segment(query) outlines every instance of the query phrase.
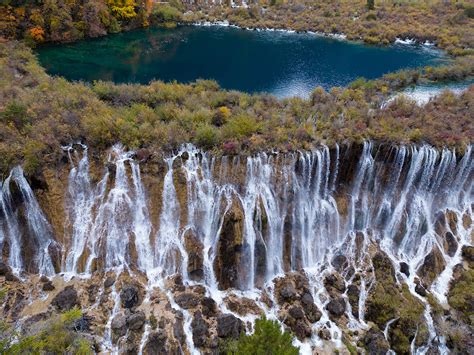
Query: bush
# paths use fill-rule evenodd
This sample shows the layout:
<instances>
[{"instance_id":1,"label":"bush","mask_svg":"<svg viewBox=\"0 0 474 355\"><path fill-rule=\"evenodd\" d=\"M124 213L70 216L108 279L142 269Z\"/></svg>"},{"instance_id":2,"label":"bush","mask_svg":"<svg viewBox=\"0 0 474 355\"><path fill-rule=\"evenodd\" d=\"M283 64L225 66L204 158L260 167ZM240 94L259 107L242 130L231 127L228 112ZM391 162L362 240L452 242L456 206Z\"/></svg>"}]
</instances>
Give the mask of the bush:
<instances>
[{"instance_id":1,"label":"bush","mask_svg":"<svg viewBox=\"0 0 474 355\"><path fill-rule=\"evenodd\" d=\"M153 11L152 16L152 21L159 23L172 23L179 22L182 18L182 13L176 8L172 6L168 5L157 5Z\"/></svg>"},{"instance_id":2,"label":"bush","mask_svg":"<svg viewBox=\"0 0 474 355\"><path fill-rule=\"evenodd\" d=\"M248 137L255 133L259 131L260 125L253 117L242 114L229 121L224 127L224 133L227 138L237 138Z\"/></svg>"},{"instance_id":3,"label":"bush","mask_svg":"<svg viewBox=\"0 0 474 355\"><path fill-rule=\"evenodd\" d=\"M292 345L292 336L287 332L282 332L279 323L276 321L268 320L264 317L255 321L255 332L251 335L242 335L236 344L230 344L227 349L227 354L268 354L291 355L296 355L299 353L299 349Z\"/></svg>"},{"instance_id":4,"label":"bush","mask_svg":"<svg viewBox=\"0 0 474 355\"><path fill-rule=\"evenodd\" d=\"M82 318L82 313L79 309L75 308L60 315L41 323L39 327L35 327L36 331L32 334L27 334L21 335L14 333L18 337L15 342L5 342L2 340L0 343L0 353L18 354L31 353L35 354L44 353L51 353L62 354L66 353L83 354L92 354L91 345L88 341L79 335L75 330L76 323ZM0 326L0 332L3 340L4 331Z\"/></svg>"},{"instance_id":5,"label":"bush","mask_svg":"<svg viewBox=\"0 0 474 355\"><path fill-rule=\"evenodd\" d=\"M198 146L203 148L205 149L209 149L215 146L218 141L218 134L217 130L213 127L209 125L205 124L198 127L195 134L195 142Z\"/></svg>"}]
</instances>

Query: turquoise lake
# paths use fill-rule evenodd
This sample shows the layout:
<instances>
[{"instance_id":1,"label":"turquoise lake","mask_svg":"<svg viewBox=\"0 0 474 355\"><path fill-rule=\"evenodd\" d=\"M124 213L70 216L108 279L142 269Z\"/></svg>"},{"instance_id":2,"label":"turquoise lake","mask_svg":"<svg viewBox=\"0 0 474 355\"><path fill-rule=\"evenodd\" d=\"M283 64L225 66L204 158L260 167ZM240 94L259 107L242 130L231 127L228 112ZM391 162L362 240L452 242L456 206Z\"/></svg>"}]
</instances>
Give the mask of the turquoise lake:
<instances>
[{"instance_id":1,"label":"turquoise lake","mask_svg":"<svg viewBox=\"0 0 474 355\"><path fill-rule=\"evenodd\" d=\"M71 80L106 80L121 83L147 83L152 80L190 82L199 79L214 79L225 89L233 89L251 93L264 92L281 97L301 96L306 97L317 85L328 89L335 86L343 86L360 77L371 79L401 69L437 64L446 60L442 52L419 46L395 45L385 47L369 46L352 42L323 37L313 34L303 34L274 31L252 31L229 27L180 26L174 29L146 29L112 35L97 39L85 40L70 44L44 46L37 49L39 60L50 74L59 75Z\"/></svg>"}]
</instances>

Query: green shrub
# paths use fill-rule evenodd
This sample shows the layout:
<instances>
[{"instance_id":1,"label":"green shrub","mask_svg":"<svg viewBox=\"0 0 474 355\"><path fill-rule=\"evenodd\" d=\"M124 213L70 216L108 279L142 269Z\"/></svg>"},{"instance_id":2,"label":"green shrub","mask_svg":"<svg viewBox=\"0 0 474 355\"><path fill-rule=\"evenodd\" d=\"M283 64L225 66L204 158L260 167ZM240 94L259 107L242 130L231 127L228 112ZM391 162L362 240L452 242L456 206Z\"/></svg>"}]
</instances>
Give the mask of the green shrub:
<instances>
[{"instance_id":1,"label":"green shrub","mask_svg":"<svg viewBox=\"0 0 474 355\"><path fill-rule=\"evenodd\" d=\"M168 5L159 5L154 8L154 9L151 16L152 21L156 22L157 23L173 23L181 21L182 17L182 13L176 8L172 6Z\"/></svg>"},{"instance_id":2,"label":"green shrub","mask_svg":"<svg viewBox=\"0 0 474 355\"><path fill-rule=\"evenodd\" d=\"M77 308L75 308L51 319L42 322L33 334L20 335L15 333L18 337L16 341L5 342L4 340L0 341L0 353L17 354L23 354L30 353L37 354L48 353L63 354L67 353L82 354L92 354L91 345L86 339L82 337L74 330L75 324L82 316L82 312ZM2 328L0 324L0 333L3 337Z\"/></svg>"},{"instance_id":3,"label":"green shrub","mask_svg":"<svg viewBox=\"0 0 474 355\"><path fill-rule=\"evenodd\" d=\"M466 16L472 19L474 19L474 6L469 6L465 7L465 8L464 12Z\"/></svg>"},{"instance_id":4,"label":"green shrub","mask_svg":"<svg viewBox=\"0 0 474 355\"><path fill-rule=\"evenodd\" d=\"M237 138L248 137L255 133L257 133L261 127L259 123L257 122L255 118L247 115L241 114L232 119L226 124L225 124L223 128L225 133L224 133L227 138Z\"/></svg>"},{"instance_id":5,"label":"green shrub","mask_svg":"<svg viewBox=\"0 0 474 355\"><path fill-rule=\"evenodd\" d=\"M236 344L228 344L230 345L227 349L227 354L244 354L248 355L259 354L297 355L299 353L298 348L292 345L292 336L287 332L282 332L279 323L276 321L268 320L264 317L255 321L255 332L251 335L242 335Z\"/></svg>"},{"instance_id":6,"label":"green shrub","mask_svg":"<svg viewBox=\"0 0 474 355\"><path fill-rule=\"evenodd\" d=\"M203 148L205 149L209 149L215 146L218 141L218 133L216 129L212 126L206 124L198 127L195 134L195 142L198 146Z\"/></svg>"}]
</instances>

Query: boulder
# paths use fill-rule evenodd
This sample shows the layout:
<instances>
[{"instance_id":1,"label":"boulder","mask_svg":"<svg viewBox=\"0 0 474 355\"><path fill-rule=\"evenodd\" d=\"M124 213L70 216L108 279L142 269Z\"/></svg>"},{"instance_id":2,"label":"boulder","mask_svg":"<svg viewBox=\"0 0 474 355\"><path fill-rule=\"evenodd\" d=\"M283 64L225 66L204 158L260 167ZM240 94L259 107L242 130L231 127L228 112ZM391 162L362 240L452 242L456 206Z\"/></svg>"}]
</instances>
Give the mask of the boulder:
<instances>
[{"instance_id":1,"label":"boulder","mask_svg":"<svg viewBox=\"0 0 474 355\"><path fill-rule=\"evenodd\" d=\"M115 283L115 279L112 277L110 276L106 278L104 282L104 288L109 288Z\"/></svg>"},{"instance_id":2,"label":"boulder","mask_svg":"<svg viewBox=\"0 0 474 355\"><path fill-rule=\"evenodd\" d=\"M409 265L405 262L400 262L400 272L404 274L408 277L410 276Z\"/></svg>"},{"instance_id":3,"label":"boulder","mask_svg":"<svg viewBox=\"0 0 474 355\"><path fill-rule=\"evenodd\" d=\"M149 334L148 339L145 344L143 352L146 355L165 355L169 353L166 348L167 337L165 331L159 328L157 331Z\"/></svg>"},{"instance_id":4,"label":"boulder","mask_svg":"<svg viewBox=\"0 0 474 355\"><path fill-rule=\"evenodd\" d=\"M215 316L215 315L217 311L217 305L215 301L211 298L209 297L205 297L201 300L202 310L202 314L207 317L210 317Z\"/></svg>"},{"instance_id":5,"label":"boulder","mask_svg":"<svg viewBox=\"0 0 474 355\"><path fill-rule=\"evenodd\" d=\"M4 276L8 274L11 274L11 268L6 264L5 263L0 261L0 276Z\"/></svg>"},{"instance_id":6,"label":"boulder","mask_svg":"<svg viewBox=\"0 0 474 355\"><path fill-rule=\"evenodd\" d=\"M329 329L325 327L323 327L318 331L318 335L321 339L326 340L330 340L331 338L331 333Z\"/></svg>"},{"instance_id":7,"label":"boulder","mask_svg":"<svg viewBox=\"0 0 474 355\"><path fill-rule=\"evenodd\" d=\"M193 339L194 345L198 347L202 347L205 346L207 338L208 338L209 334L208 330L208 326L205 320L204 320L200 311L197 311L194 315L191 325L192 329Z\"/></svg>"},{"instance_id":8,"label":"boulder","mask_svg":"<svg viewBox=\"0 0 474 355\"><path fill-rule=\"evenodd\" d=\"M352 314L357 320L359 317L359 299L360 291L359 289L356 285L352 284L348 286L347 293L346 293L349 300L350 305L351 305Z\"/></svg>"},{"instance_id":9,"label":"boulder","mask_svg":"<svg viewBox=\"0 0 474 355\"><path fill-rule=\"evenodd\" d=\"M390 345L385 338L383 333L377 329L371 328L365 335L363 339L364 344L367 350L369 355L385 355L390 349Z\"/></svg>"},{"instance_id":10,"label":"boulder","mask_svg":"<svg viewBox=\"0 0 474 355\"><path fill-rule=\"evenodd\" d=\"M342 297L331 300L327 305L326 308L329 312L332 315L336 317L340 317L345 314L346 307L346 303L345 301Z\"/></svg>"},{"instance_id":11,"label":"boulder","mask_svg":"<svg viewBox=\"0 0 474 355\"><path fill-rule=\"evenodd\" d=\"M139 291L138 287L132 284L125 284L122 289L120 293L120 296L122 307L127 308L133 308L139 305L140 298L139 295Z\"/></svg>"},{"instance_id":12,"label":"boulder","mask_svg":"<svg viewBox=\"0 0 474 355\"><path fill-rule=\"evenodd\" d=\"M288 283L284 283L279 289L278 294L279 304L286 303L290 303L298 298L298 294L296 289L295 288L292 283L286 282Z\"/></svg>"},{"instance_id":13,"label":"boulder","mask_svg":"<svg viewBox=\"0 0 474 355\"><path fill-rule=\"evenodd\" d=\"M415 287L415 292L421 296L424 297L426 297L428 293L427 292L425 288L419 283L417 283Z\"/></svg>"},{"instance_id":14,"label":"boulder","mask_svg":"<svg viewBox=\"0 0 474 355\"><path fill-rule=\"evenodd\" d=\"M305 315L303 309L299 306L291 306L288 311L289 315L292 317L297 320L302 319L304 319Z\"/></svg>"},{"instance_id":15,"label":"boulder","mask_svg":"<svg viewBox=\"0 0 474 355\"><path fill-rule=\"evenodd\" d=\"M67 286L55 296L51 302L52 305L58 310L62 312L69 310L76 306L80 306L78 298L77 292L73 286Z\"/></svg>"},{"instance_id":16,"label":"boulder","mask_svg":"<svg viewBox=\"0 0 474 355\"><path fill-rule=\"evenodd\" d=\"M324 282L325 286L328 291L332 296L339 293L339 294L344 293L346 288L344 280L339 274L335 273L329 275L325 277Z\"/></svg>"},{"instance_id":17,"label":"boulder","mask_svg":"<svg viewBox=\"0 0 474 355\"><path fill-rule=\"evenodd\" d=\"M219 337L224 338L230 338L239 339L240 335L244 330L243 324L241 320L231 314L220 314L217 319L217 333Z\"/></svg>"},{"instance_id":18,"label":"boulder","mask_svg":"<svg viewBox=\"0 0 474 355\"><path fill-rule=\"evenodd\" d=\"M55 288L53 284L49 279L47 282L43 283L42 288L43 291L51 291L55 289Z\"/></svg>"},{"instance_id":19,"label":"boulder","mask_svg":"<svg viewBox=\"0 0 474 355\"><path fill-rule=\"evenodd\" d=\"M442 254L438 247L434 246L432 250L425 258L423 263L417 272L424 285L430 287L433 282L438 275L444 270L446 263Z\"/></svg>"},{"instance_id":20,"label":"boulder","mask_svg":"<svg viewBox=\"0 0 474 355\"><path fill-rule=\"evenodd\" d=\"M314 323L320 320L322 313L317 307L312 296L309 292L305 292L301 298L301 302L305 315L309 322Z\"/></svg>"},{"instance_id":21,"label":"boulder","mask_svg":"<svg viewBox=\"0 0 474 355\"><path fill-rule=\"evenodd\" d=\"M125 335L127 331L127 319L124 314L120 313L119 313L112 319L111 326L112 332L115 338L118 338Z\"/></svg>"},{"instance_id":22,"label":"boulder","mask_svg":"<svg viewBox=\"0 0 474 355\"><path fill-rule=\"evenodd\" d=\"M133 331L137 331L141 329L142 328L144 324L146 319L145 315L143 311L139 311L137 312L132 314L128 316L126 322L129 329Z\"/></svg>"},{"instance_id":23,"label":"boulder","mask_svg":"<svg viewBox=\"0 0 474 355\"><path fill-rule=\"evenodd\" d=\"M194 308L198 306L200 302L199 296L193 293L187 292L185 293L179 294L179 295L175 297L175 302L182 308L187 309Z\"/></svg>"},{"instance_id":24,"label":"boulder","mask_svg":"<svg viewBox=\"0 0 474 355\"><path fill-rule=\"evenodd\" d=\"M458 245L457 241L454 235L449 231L445 233L445 237L443 245L446 252L450 257L453 257L457 251Z\"/></svg>"}]
</instances>

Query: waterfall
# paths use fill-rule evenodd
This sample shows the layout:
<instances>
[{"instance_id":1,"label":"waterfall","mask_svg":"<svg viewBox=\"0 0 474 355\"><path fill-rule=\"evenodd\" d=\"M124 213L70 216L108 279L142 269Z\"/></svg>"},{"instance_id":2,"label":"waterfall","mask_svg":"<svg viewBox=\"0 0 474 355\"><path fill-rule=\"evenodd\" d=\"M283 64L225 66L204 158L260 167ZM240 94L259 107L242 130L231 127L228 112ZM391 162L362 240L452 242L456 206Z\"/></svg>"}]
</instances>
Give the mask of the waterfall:
<instances>
[{"instance_id":1,"label":"waterfall","mask_svg":"<svg viewBox=\"0 0 474 355\"><path fill-rule=\"evenodd\" d=\"M183 145L179 151L164 158L164 173L148 173L145 182L133 152L127 152L119 145L113 147L101 177L92 178L88 148L82 145L65 146L70 166L65 203L66 217L62 272L88 275L95 271L120 268L138 270L148 277L149 284L162 285L165 278L179 273L186 284L202 284L210 294L221 299L221 280L215 269L224 226L234 208L242 215L235 233L241 233L238 243L237 288L244 292L255 292L271 284L275 277L292 270L306 269L315 287L323 287L323 275L333 270L330 262L336 255L344 255L356 273L365 275L361 280L357 314L349 316L349 327L365 327L365 301L375 280L371 268L370 245L377 245L391 258L397 270L401 261L408 264L410 276L402 276L414 293L416 273L434 247L438 248L446 265L430 286L430 291L441 302L445 302L454 267L461 261L461 247L470 244L473 226L463 223L463 216L473 216L474 159L471 145L462 155L451 149L438 150L430 146L376 146L366 141L361 147L322 147L316 150L287 153L260 153L252 156L220 157L204 152L189 144ZM26 244L34 245L35 260L39 274L55 274L49 248L54 244L53 231L20 168L16 166L0 188L0 245L9 244L8 264L16 270L25 270L25 262L21 252ZM13 182L19 188L23 209L18 209L11 188ZM455 250L445 250L446 232L455 236ZM320 308L325 306L319 298L322 291L311 290ZM159 196L149 194L153 183L161 189ZM331 333L338 335L341 331L331 322ZM427 304L427 322L432 325L429 309ZM156 218L151 212L151 207L160 212ZM385 336L390 326L392 320L386 325ZM22 215L26 228L22 228Z\"/></svg>"},{"instance_id":2,"label":"waterfall","mask_svg":"<svg viewBox=\"0 0 474 355\"><path fill-rule=\"evenodd\" d=\"M20 270L24 263L21 259L21 242L22 238L28 238L36 253L34 260L36 270L39 274L48 275L53 275L55 271L50 253L50 248L54 248L57 245L53 238L53 232L51 227L40 207L29 184L24 176L22 168L18 166L13 168L9 176L3 183L2 190L1 203L3 218L3 231L2 236L7 236L10 244L10 256L8 262L13 269ZM27 228L23 233L20 229L20 218L18 212L14 212L13 200L11 192L11 184L14 182L18 189L24 209L22 212Z\"/></svg>"}]
</instances>

